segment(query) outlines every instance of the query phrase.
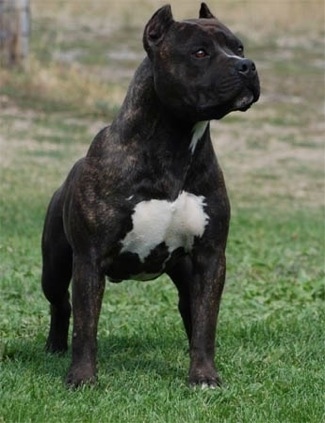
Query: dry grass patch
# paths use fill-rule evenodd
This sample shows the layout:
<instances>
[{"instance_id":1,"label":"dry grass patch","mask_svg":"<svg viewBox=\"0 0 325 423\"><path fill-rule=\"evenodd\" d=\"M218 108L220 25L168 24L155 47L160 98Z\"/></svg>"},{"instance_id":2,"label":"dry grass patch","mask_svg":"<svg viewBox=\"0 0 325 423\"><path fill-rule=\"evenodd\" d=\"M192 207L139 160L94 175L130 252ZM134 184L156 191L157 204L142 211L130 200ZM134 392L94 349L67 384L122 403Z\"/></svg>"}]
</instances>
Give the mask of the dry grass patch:
<instances>
[{"instance_id":1,"label":"dry grass patch","mask_svg":"<svg viewBox=\"0 0 325 423\"><path fill-rule=\"evenodd\" d=\"M281 1L263 1L249 0L237 2L230 0L211 0L207 2L209 6L219 18L247 33L247 28L256 33L266 35L274 32L274 27L280 31L284 30L288 32L297 31L324 31L324 4L322 0L296 1L289 0ZM105 2L101 0L85 0L64 2L33 0L33 13L36 18L47 18L54 19L59 23L71 24L71 20L88 26L102 26L108 28L116 26L143 25L158 7L168 3L164 0L126 0ZM186 0L170 1L177 20L196 16L198 12L199 2L190 2Z\"/></svg>"}]
</instances>

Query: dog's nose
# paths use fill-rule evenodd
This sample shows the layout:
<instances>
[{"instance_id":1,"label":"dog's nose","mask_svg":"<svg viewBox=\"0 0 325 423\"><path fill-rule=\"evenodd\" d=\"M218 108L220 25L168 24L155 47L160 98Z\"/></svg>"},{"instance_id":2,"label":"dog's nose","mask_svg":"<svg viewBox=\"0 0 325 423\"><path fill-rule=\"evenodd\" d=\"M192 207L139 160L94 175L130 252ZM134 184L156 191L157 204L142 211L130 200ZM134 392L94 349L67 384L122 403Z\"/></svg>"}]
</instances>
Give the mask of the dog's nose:
<instances>
[{"instance_id":1,"label":"dog's nose","mask_svg":"<svg viewBox=\"0 0 325 423\"><path fill-rule=\"evenodd\" d=\"M235 66L236 70L241 74L245 76L250 76L256 74L256 67L253 61L252 61L248 59L244 58L238 60Z\"/></svg>"}]
</instances>

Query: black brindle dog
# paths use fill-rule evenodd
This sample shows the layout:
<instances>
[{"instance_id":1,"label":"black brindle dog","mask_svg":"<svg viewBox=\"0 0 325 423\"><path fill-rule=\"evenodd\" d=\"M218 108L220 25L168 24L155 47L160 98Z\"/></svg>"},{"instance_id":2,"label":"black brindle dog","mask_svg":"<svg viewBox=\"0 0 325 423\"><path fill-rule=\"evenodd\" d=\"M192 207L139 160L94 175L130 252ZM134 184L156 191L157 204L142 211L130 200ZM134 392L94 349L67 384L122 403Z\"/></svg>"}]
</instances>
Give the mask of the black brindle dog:
<instances>
[{"instance_id":1,"label":"black brindle dog","mask_svg":"<svg viewBox=\"0 0 325 423\"><path fill-rule=\"evenodd\" d=\"M114 283L127 279L149 280L166 273L176 285L179 295L179 309L189 341L190 351L189 384L214 387L221 383L214 364L216 323L225 277L225 252L229 223L230 209L223 176L214 153L209 133L209 120L221 118L233 111L246 111L259 97L259 81L254 62L244 57L243 44L227 27L214 17L206 5L202 2L199 18L177 22L173 20L170 6L161 7L145 26L143 42L147 55L136 72L121 109L112 124L101 131L94 139L86 156L75 164L63 185L55 193L48 208L42 241L43 261L42 285L46 297L51 304L51 322L47 345L48 352L66 352L69 322L71 311L68 288L72 278L73 331L72 340L72 362L67 378L68 385L73 386L95 381L96 373L97 328L106 277Z\"/></svg>"}]
</instances>

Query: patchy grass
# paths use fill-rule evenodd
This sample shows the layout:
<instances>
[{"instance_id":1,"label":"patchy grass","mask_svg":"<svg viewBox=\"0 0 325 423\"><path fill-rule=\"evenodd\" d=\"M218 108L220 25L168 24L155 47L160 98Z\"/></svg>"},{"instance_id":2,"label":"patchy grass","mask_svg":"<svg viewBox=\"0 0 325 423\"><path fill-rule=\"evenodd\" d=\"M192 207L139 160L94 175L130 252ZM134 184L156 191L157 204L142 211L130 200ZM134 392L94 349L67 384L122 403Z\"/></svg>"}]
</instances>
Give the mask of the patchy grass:
<instances>
[{"instance_id":1,"label":"patchy grass","mask_svg":"<svg viewBox=\"0 0 325 423\"><path fill-rule=\"evenodd\" d=\"M0 331L0 422L199 422L316 423L324 420L323 332L324 322L324 161L323 72L323 2L218 2L215 13L238 32L245 34L248 56L256 61L262 81L261 101L245 114L234 114L212 125L216 151L224 168L233 210L228 249L228 276L220 315L217 363L225 383L223 389L212 391L190 390L186 385L188 358L185 336L176 308L176 291L165 276L152 283L128 282L107 286L99 328L99 382L97 387L68 392L62 382L71 357L48 356L43 350L49 323L48 307L40 288L40 238L45 210L51 193L61 182L74 161L85 153L94 134L111 119L123 98L128 81L142 56L141 37L143 25L158 5L150 1L109 3L100 1L62 2L44 2L34 0L32 51L29 73L0 70L0 223L1 326ZM181 18L196 13L197 6L180 0L175 7L175 16Z\"/></svg>"}]
</instances>

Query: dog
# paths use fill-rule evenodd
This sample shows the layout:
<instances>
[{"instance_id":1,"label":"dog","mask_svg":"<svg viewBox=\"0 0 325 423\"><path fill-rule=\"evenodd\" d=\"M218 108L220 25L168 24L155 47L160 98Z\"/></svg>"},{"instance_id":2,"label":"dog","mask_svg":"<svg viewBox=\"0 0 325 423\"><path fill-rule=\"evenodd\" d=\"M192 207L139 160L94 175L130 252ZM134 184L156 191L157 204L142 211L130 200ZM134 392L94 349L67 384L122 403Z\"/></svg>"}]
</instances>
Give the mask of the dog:
<instances>
[{"instance_id":1,"label":"dog","mask_svg":"<svg viewBox=\"0 0 325 423\"><path fill-rule=\"evenodd\" d=\"M51 308L51 322L46 347L49 352L58 353L66 351L71 308L68 288L72 278L72 308L73 312L72 361L66 380L68 386L74 387L96 381L97 328L106 277L110 282L119 282L126 279L141 280L155 279L165 272L176 286L179 296L179 308L189 343L190 365L188 381L191 386L215 387L222 384L214 363L217 316L225 280L226 262L225 253L230 217L230 208L223 175L214 152L210 136L209 121L222 118L233 111L246 111L259 97L260 91L258 74L254 62L244 57L243 43L213 15L206 4L202 2L198 19L174 21L170 5L160 8L145 26L143 40L146 56L134 75L123 104L112 124L99 132L91 144L86 156L75 164L62 186L54 193L46 215L42 240L42 288Z\"/></svg>"}]
</instances>

